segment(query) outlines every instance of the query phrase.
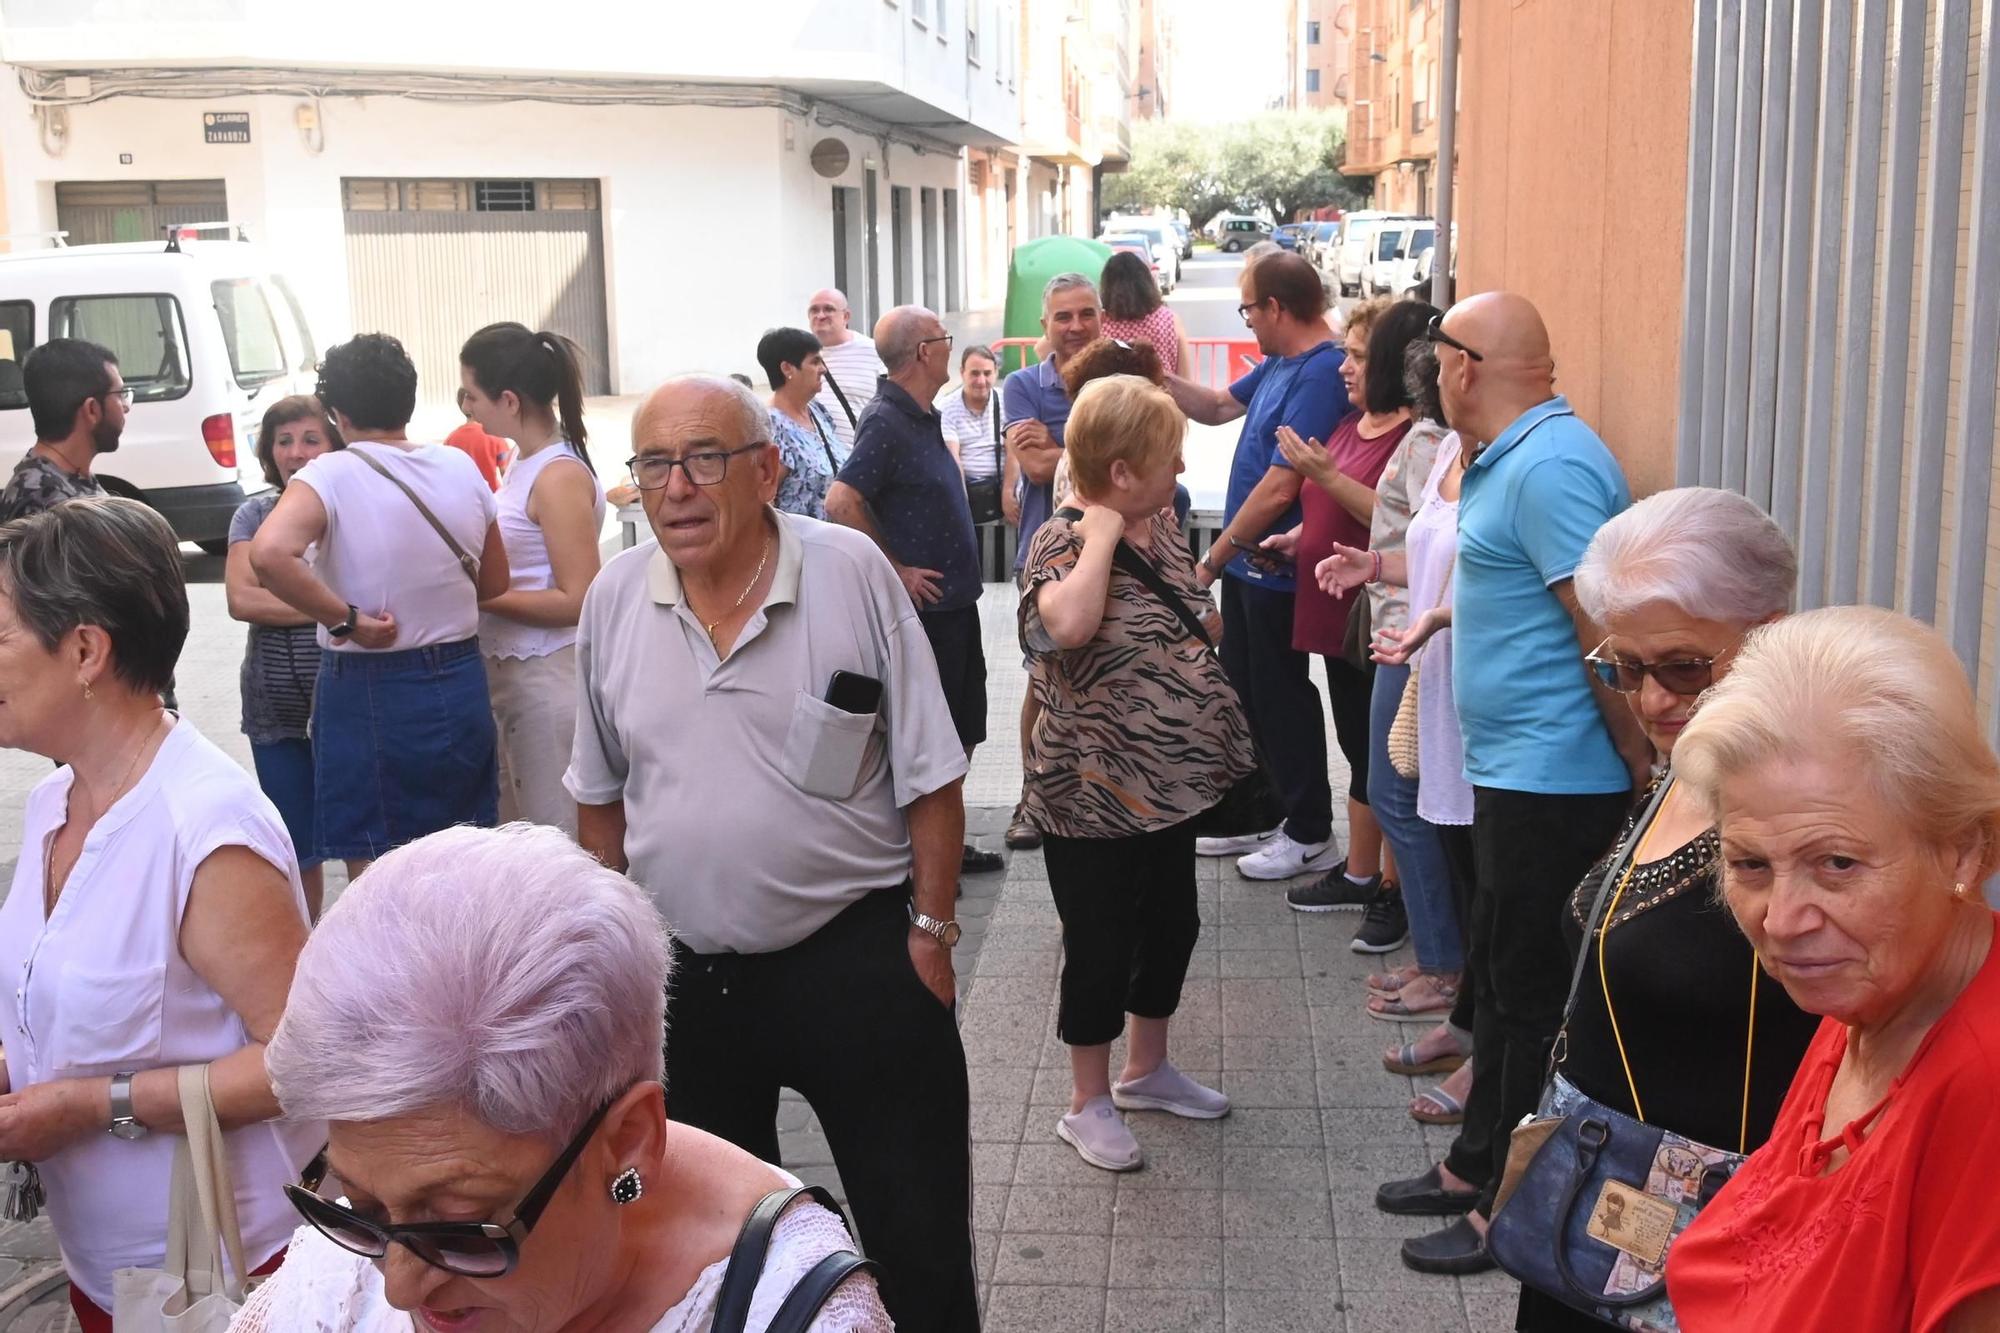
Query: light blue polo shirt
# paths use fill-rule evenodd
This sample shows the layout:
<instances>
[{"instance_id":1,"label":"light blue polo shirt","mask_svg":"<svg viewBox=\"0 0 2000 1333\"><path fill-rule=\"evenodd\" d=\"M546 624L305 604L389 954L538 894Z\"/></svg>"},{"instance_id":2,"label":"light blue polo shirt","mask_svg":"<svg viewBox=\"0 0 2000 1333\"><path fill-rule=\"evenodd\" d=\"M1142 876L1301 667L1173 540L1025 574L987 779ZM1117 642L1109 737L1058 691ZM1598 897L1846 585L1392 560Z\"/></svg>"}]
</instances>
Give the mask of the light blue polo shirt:
<instances>
[{"instance_id":1,"label":"light blue polo shirt","mask_svg":"<svg viewBox=\"0 0 2000 1333\"><path fill-rule=\"evenodd\" d=\"M1560 395L1525 412L1469 464L1462 482L1453 611L1454 696L1464 739L1466 780L1477 786L1546 794L1599 794L1626 790L1632 780L1606 729L1592 692L1571 617L1551 588L1572 577L1597 529L1632 503L1627 483L1612 453Z\"/></svg>"}]
</instances>

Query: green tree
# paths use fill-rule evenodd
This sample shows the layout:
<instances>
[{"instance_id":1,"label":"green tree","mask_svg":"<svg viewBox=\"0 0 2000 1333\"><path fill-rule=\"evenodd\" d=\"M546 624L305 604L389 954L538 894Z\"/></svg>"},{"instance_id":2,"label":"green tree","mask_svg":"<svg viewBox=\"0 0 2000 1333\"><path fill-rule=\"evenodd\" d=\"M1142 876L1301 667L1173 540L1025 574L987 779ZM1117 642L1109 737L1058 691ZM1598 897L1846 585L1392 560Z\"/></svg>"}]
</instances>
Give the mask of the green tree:
<instances>
[{"instance_id":1,"label":"green tree","mask_svg":"<svg viewBox=\"0 0 2000 1333\"><path fill-rule=\"evenodd\" d=\"M1147 121L1135 126L1132 164L1126 171L1105 177L1103 204L1108 208L1147 208L1159 206L1184 210L1197 229L1224 210L1268 210L1280 220L1300 209L1334 205L1350 208L1363 196L1356 183L1340 175L1337 167L1345 141L1337 118L1327 111L1268 113L1242 121L1217 124Z\"/></svg>"}]
</instances>

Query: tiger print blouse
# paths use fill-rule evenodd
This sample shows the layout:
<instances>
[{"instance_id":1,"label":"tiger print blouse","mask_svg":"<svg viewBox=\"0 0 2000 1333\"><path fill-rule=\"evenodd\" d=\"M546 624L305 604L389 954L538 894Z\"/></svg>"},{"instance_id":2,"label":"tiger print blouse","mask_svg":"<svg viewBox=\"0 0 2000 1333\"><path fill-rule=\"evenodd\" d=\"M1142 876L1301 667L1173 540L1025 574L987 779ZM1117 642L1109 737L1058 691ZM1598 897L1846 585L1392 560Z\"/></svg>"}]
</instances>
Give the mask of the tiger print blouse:
<instances>
[{"instance_id":1,"label":"tiger print blouse","mask_svg":"<svg viewBox=\"0 0 2000 1333\"><path fill-rule=\"evenodd\" d=\"M1212 807L1254 764L1247 718L1215 655L1144 585L1123 570L1111 569L1106 613L1094 639L1078 648L1058 650L1040 619L1035 597L1042 584L1063 579L1075 568L1084 540L1068 520L1053 516L1032 539L1018 619L1023 648L1033 660L1032 687L1043 708L1030 742L1023 814L1040 831L1070 838L1118 838L1173 827ZM1141 552L1219 638L1220 626L1211 598L1196 584L1193 559L1172 516L1155 516L1148 550Z\"/></svg>"}]
</instances>

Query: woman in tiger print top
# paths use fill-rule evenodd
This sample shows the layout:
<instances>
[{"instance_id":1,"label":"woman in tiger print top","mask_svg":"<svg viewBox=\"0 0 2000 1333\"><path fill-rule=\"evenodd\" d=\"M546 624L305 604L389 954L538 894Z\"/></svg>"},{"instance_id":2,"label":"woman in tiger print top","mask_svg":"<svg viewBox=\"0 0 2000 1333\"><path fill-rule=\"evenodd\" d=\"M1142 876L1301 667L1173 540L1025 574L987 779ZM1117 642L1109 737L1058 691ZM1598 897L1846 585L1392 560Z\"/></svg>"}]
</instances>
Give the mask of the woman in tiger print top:
<instances>
[{"instance_id":1,"label":"woman in tiger print top","mask_svg":"<svg viewBox=\"0 0 2000 1333\"><path fill-rule=\"evenodd\" d=\"M1029 746L1025 815L1042 833L1051 889L1062 923L1065 958L1060 990L1059 1033L1072 1052L1073 1103L1055 1131L1087 1161L1109 1171L1140 1166L1142 1152L1118 1111L1151 1108L1200 1119L1227 1115L1228 1099L1177 1070L1167 1058L1167 1034L1199 932L1192 821L1254 767L1247 719L1214 654L1177 613L1113 558L1122 547L1138 555L1217 634L1213 604L1195 581L1193 560L1170 512L1186 420L1164 391L1133 375L1096 380L1078 394L1065 434L1076 507L1052 518L1037 534L1026 561L1020 620L1023 647L1038 663L1034 686L1043 708ZM1129 1037L1122 1077L1110 1082L1110 1044L1123 1028Z\"/></svg>"}]
</instances>

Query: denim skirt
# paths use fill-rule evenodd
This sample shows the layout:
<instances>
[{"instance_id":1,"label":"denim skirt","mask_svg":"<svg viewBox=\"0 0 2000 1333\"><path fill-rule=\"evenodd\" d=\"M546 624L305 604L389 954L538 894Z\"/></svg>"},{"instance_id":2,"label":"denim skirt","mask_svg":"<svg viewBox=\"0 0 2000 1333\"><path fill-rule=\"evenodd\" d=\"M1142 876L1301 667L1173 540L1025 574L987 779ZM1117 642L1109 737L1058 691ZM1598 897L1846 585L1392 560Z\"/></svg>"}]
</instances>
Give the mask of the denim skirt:
<instances>
[{"instance_id":1,"label":"denim skirt","mask_svg":"<svg viewBox=\"0 0 2000 1333\"><path fill-rule=\"evenodd\" d=\"M484 666L476 639L383 653L323 651L312 720L318 855L325 859L370 860L420 837L461 823L490 827L497 823L498 783L496 735Z\"/></svg>"}]
</instances>

